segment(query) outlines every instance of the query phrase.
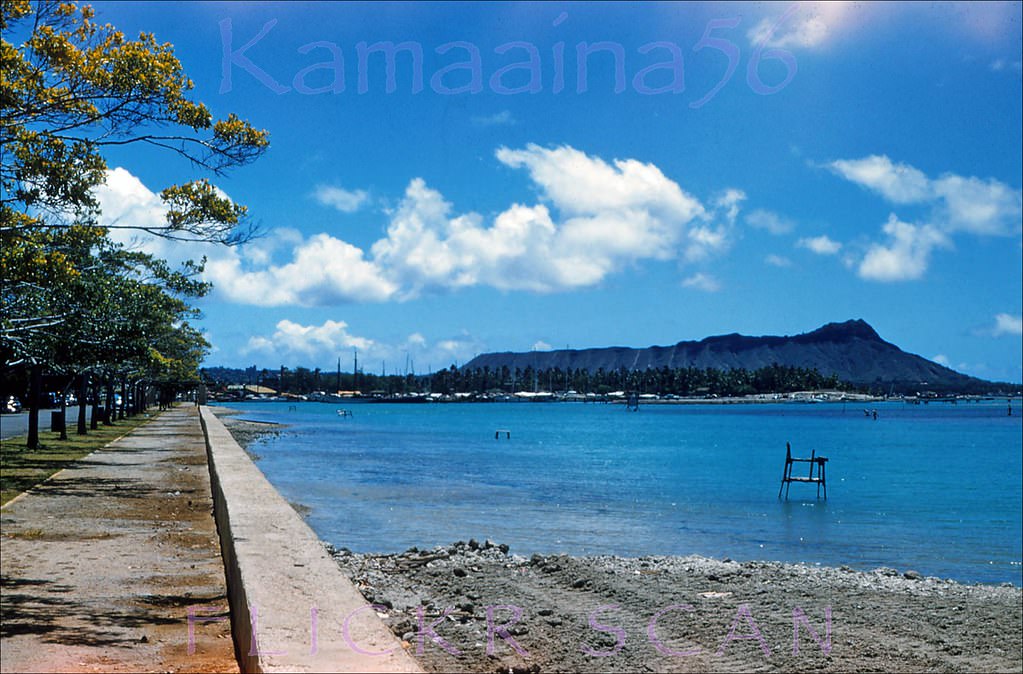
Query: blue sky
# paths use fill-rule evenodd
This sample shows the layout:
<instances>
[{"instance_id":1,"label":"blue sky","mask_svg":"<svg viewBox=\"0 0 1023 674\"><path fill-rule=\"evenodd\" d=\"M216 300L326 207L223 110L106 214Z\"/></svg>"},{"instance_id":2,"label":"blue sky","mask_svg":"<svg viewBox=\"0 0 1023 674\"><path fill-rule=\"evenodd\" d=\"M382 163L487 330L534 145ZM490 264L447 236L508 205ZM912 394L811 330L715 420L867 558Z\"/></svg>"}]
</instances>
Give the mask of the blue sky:
<instances>
[{"instance_id":1,"label":"blue sky","mask_svg":"<svg viewBox=\"0 0 1023 674\"><path fill-rule=\"evenodd\" d=\"M271 149L261 160L215 181L231 198L247 205L265 235L240 249L138 241L172 260L206 254L215 291L201 302L212 350L206 365L332 367L340 355L347 370L355 348L366 371L403 369L407 357L419 372L460 363L483 351L664 344L721 333L796 334L832 321L863 318L901 348L986 379L1021 381L1022 248L1021 243L1021 5L1001 4L756 3L752 4L380 4L100 3L97 16L132 35L143 29L173 44L201 99L220 117L232 111L271 133ZM99 195L108 219L122 222L160 218L159 189L196 177L189 164L134 148L108 155L111 172ZM389 88L382 42L397 48L392 92Z\"/></svg>"}]
</instances>

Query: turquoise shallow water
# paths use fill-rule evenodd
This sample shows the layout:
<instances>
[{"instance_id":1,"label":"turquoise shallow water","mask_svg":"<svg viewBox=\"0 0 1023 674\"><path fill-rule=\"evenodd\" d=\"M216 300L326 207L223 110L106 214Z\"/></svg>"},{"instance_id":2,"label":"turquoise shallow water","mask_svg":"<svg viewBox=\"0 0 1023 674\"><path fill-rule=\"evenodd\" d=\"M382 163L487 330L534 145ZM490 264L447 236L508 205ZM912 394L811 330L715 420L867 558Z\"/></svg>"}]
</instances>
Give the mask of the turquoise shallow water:
<instances>
[{"instance_id":1,"label":"turquoise shallow water","mask_svg":"<svg viewBox=\"0 0 1023 674\"><path fill-rule=\"evenodd\" d=\"M248 418L289 424L282 434L253 444L261 469L287 500L309 506L308 522L323 540L361 552L392 552L476 538L508 543L516 554L546 553L642 555L679 554L846 565L862 569L887 566L970 582L1023 582L1023 487L1021 405L1015 400L1010 418L1004 400L978 403L869 404L880 413L876 422L855 404L648 405L631 414L618 405L567 403L417 404L345 403L355 416L341 419L331 404L246 403L233 405ZM828 501L817 500L815 486L792 483L789 501L777 499L787 440L796 456L809 456L811 448L828 458ZM510 429L511 439L494 440L495 429Z\"/></svg>"}]
</instances>

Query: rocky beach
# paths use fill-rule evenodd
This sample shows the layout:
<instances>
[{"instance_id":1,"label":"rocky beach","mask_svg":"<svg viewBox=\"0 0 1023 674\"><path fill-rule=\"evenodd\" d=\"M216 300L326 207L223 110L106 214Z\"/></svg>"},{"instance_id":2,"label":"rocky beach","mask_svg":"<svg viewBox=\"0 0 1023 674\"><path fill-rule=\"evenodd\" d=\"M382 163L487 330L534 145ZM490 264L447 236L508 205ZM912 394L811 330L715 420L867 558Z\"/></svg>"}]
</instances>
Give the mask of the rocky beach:
<instances>
[{"instance_id":1,"label":"rocky beach","mask_svg":"<svg viewBox=\"0 0 1023 674\"><path fill-rule=\"evenodd\" d=\"M717 560L700 557L518 556L505 546L471 540L425 550L412 549L395 555L367 555L332 549L336 561L427 671L492 672L866 671L1021 671L1021 589L1013 586L966 585L905 570L881 568L869 572L764 561Z\"/></svg>"}]
</instances>

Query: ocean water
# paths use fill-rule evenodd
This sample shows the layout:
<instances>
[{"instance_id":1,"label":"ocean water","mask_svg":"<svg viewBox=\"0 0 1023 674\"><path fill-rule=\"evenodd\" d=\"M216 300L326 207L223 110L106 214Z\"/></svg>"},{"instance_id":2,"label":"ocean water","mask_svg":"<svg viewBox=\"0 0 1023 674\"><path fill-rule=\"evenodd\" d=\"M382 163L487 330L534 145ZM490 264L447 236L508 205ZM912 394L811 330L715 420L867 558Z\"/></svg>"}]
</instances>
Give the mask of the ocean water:
<instances>
[{"instance_id":1,"label":"ocean water","mask_svg":"<svg viewBox=\"0 0 1023 674\"><path fill-rule=\"evenodd\" d=\"M355 416L339 418L336 404L234 403L244 418L288 424L279 436L259 440L249 448L261 457L257 464L286 499L309 508L306 519L322 539L358 552L393 552L475 538L510 544L513 553L617 554L626 556L699 554L708 556L843 565L865 570L886 566L969 582L1023 582L1023 461L1022 405L1016 400L1008 417L1006 400L952 404L870 403L879 419L865 416L863 404L647 405L629 413L621 405L570 403L414 404L345 403ZM816 485L792 483L788 500L778 498L787 441L796 456L827 456L828 500L816 498ZM509 429L512 437L495 439L496 429Z\"/></svg>"}]
</instances>

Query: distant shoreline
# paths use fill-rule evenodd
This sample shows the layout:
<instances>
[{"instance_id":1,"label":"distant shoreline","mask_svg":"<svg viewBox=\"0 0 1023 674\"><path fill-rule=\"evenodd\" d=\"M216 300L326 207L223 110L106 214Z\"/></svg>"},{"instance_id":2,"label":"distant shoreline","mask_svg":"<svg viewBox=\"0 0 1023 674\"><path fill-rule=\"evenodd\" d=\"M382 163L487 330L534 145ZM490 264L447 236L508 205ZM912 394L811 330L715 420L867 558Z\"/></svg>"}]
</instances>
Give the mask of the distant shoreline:
<instances>
[{"instance_id":1,"label":"distant shoreline","mask_svg":"<svg viewBox=\"0 0 1023 674\"><path fill-rule=\"evenodd\" d=\"M824 391L805 391L780 394L758 394L746 396L701 397L639 398L639 405L725 405L879 403L929 404L936 403L965 404L1004 401L1022 401L1019 395L954 395L934 397L905 396L901 397L874 396L866 394ZM486 398L466 395L454 395L426 394L384 397L364 396L349 396L333 400L307 400L300 398L271 396L211 401L218 414L242 414L237 410L228 411L230 404L287 402L291 404L314 403L341 405L349 403L437 404L483 403L563 403L624 405L629 401L621 396L573 397L560 397L554 394L544 393L519 392ZM252 420L238 420L256 424L276 424L272 422Z\"/></svg>"}]
</instances>

